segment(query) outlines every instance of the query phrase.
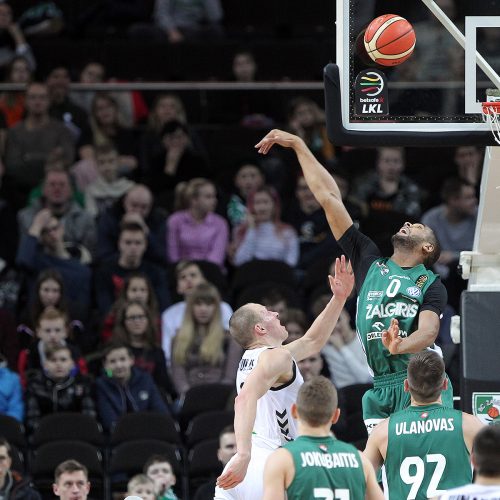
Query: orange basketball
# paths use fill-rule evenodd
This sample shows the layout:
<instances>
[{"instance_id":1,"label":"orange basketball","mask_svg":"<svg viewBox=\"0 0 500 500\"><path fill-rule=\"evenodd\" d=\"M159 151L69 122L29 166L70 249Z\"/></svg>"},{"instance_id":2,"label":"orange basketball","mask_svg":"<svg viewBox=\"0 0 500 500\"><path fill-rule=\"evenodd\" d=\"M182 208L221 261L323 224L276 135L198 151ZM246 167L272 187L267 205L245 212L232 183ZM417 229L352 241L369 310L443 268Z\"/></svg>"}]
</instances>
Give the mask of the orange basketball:
<instances>
[{"instance_id":1,"label":"orange basketball","mask_svg":"<svg viewBox=\"0 0 500 500\"><path fill-rule=\"evenodd\" d=\"M393 66L401 64L409 58L413 52L416 42L416 38L414 30L411 24L404 18L395 14L387 14L378 17L371 22L365 31L364 38L364 43L366 51L369 57L378 64L385 66Z\"/></svg>"}]
</instances>

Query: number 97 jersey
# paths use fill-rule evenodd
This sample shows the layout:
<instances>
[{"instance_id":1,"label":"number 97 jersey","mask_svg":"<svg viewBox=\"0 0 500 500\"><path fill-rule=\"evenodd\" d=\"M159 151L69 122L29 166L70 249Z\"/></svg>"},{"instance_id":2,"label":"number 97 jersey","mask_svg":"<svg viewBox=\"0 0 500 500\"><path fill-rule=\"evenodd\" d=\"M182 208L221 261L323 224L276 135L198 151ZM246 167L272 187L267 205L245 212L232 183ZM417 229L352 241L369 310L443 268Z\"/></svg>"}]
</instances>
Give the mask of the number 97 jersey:
<instances>
[{"instance_id":1,"label":"number 97 jersey","mask_svg":"<svg viewBox=\"0 0 500 500\"><path fill-rule=\"evenodd\" d=\"M390 500L423 500L444 494L445 490L471 483L472 471L468 450L463 437L462 412L435 403L424 406L413 406L393 414L389 418L387 451L385 463Z\"/></svg>"}]
</instances>

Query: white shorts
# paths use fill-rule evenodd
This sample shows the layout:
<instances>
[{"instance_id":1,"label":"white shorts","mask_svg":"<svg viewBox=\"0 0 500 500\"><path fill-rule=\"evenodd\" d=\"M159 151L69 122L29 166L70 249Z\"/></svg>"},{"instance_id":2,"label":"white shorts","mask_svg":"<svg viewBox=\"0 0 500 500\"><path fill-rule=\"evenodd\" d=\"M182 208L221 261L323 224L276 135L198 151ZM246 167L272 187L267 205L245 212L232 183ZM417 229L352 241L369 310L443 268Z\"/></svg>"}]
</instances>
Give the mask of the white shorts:
<instances>
[{"instance_id":1,"label":"white shorts","mask_svg":"<svg viewBox=\"0 0 500 500\"><path fill-rule=\"evenodd\" d=\"M216 485L214 499L217 500L254 500L261 499L263 495L263 477L265 464L268 456L276 450L261 448L254 445L252 447L251 457L245 478L240 484L233 488L225 490ZM224 470L232 463L230 459Z\"/></svg>"}]
</instances>

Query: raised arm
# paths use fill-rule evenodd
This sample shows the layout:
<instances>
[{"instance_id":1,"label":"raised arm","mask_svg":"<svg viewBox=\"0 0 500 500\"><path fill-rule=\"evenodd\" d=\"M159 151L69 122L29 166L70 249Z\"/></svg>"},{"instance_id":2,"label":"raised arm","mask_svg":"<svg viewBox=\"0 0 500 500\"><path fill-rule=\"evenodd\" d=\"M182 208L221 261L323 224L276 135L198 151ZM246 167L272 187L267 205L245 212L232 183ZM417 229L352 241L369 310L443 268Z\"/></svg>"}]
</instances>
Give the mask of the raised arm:
<instances>
[{"instance_id":1,"label":"raised arm","mask_svg":"<svg viewBox=\"0 0 500 500\"><path fill-rule=\"evenodd\" d=\"M285 349L289 350L295 360L299 361L319 352L327 342L344 306L346 300L349 296L352 290L354 283L354 277L351 266L346 264L346 260L343 254L340 259L337 258L335 264L335 277L330 276L328 277L333 296L323 311L320 313L304 336L295 341L284 346Z\"/></svg>"},{"instance_id":2,"label":"raised arm","mask_svg":"<svg viewBox=\"0 0 500 500\"><path fill-rule=\"evenodd\" d=\"M301 166L306 181L313 194L324 210L334 237L338 240L353 223L352 219L346 209L342 200L341 194L336 182L330 174L317 160L301 138L297 136L281 130L275 129L270 132L255 146L259 153L267 154L274 144L293 149Z\"/></svg>"},{"instance_id":3,"label":"raised arm","mask_svg":"<svg viewBox=\"0 0 500 500\"><path fill-rule=\"evenodd\" d=\"M234 424L237 453L231 460L223 473L217 480L217 485L224 489L232 488L238 485L245 477L251 455L251 437L256 416L257 406L257 401L279 380L281 376L290 372L292 368L292 360L289 352L284 349L278 348L265 351L260 355L257 366L251 371L235 401L235 413Z\"/></svg>"}]
</instances>

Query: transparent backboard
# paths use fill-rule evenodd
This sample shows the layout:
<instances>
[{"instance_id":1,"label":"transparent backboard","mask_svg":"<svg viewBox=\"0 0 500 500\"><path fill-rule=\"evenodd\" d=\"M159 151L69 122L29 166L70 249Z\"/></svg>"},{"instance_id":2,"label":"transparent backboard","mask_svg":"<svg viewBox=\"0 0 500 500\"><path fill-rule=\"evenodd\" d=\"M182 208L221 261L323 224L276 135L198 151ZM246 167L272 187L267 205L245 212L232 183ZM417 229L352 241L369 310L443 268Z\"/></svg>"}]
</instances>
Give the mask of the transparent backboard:
<instances>
[{"instance_id":1,"label":"transparent backboard","mask_svg":"<svg viewBox=\"0 0 500 500\"><path fill-rule=\"evenodd\" d=\"M490 126L482 121L481 102L487 100L487 89L500 89L500 0L337 0L337 63L340 74L340 84L342 123L347 130L362 131L406 131L423 132L488 131ZM390 67L376 65L364 52L363 34L365 29L372 20L383 14L396 14L408 20L413 27L416 35L415 49L411 57L400 65ZM386 77L387 102L384 108L359 104L359 75L368 71L369 82L377 80L370 70L381 71Z\"/></svg>"}]
</instances>

